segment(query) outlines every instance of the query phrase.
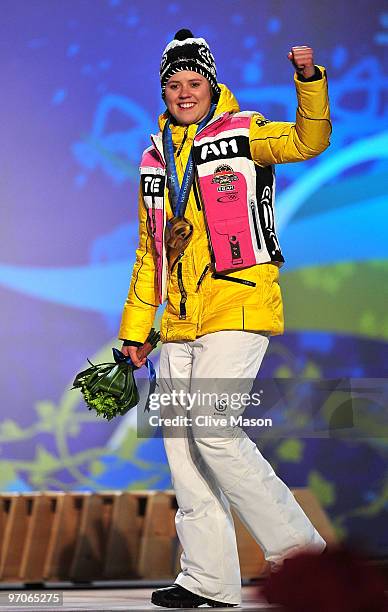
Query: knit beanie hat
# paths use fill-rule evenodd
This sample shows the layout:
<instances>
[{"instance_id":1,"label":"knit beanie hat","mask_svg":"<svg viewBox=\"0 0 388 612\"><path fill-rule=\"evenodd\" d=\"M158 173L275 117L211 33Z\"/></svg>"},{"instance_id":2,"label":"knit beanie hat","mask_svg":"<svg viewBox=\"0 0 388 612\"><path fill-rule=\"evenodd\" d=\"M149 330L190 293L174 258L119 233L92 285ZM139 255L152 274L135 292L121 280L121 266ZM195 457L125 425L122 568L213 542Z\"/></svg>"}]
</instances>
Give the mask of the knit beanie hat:
<instances>
[{"instance_id":1,"label":"knit beanie hat","mask_svg":"<svg viewBox=\"0 0 388 612\"><path fill-rule=\"evenodd\" d=\"M175 34L175 38L167 45L163 53L160 68L160 75L162 90L162 97L164 98L166 84L170 77L180 71L187 70L197 72L206 78L210 83L213 94L213 98L217 100L221 91L217 83L217 78L216 67L214 58L206 41L202 38L195 38L190 30L186 29L181 29Z\"/></svg>"}]
</instances>

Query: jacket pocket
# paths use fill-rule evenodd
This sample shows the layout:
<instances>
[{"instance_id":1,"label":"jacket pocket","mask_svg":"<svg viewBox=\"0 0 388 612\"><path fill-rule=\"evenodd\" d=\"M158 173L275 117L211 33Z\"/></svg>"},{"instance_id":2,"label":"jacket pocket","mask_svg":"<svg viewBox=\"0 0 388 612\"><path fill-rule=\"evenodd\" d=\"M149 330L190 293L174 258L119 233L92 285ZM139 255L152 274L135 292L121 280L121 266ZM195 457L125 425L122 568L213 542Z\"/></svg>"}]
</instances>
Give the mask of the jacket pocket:
<instances>
[{"instance_id":1,"label":"jacket pocket","mask_svg":"<svg viewBox=\"0 0 388 612\"><path fill-rule=\"evenodd\" d=\"M244 218L236 218L238 219L219 221L214 224L214 230L212 238L212 243L215 254L218 270L223 270L232 269L237 266L246 265L248 261L245 244L249 244L250 237L247 226L247 220Z\"/></svg>"},{"instance_id":2,"label":"jacket pocket","mask_svg":"<svg viewBox=\"0 0 388 612\"><path fill-rule=\"evenodd\" d=\"M226 275L214 272L211 276L215 279L223 280L240 284L243 284L248 286L255 287L256 286L256 282L251 281L247 279L239 278Z\"/></svg>"}]
</instances>

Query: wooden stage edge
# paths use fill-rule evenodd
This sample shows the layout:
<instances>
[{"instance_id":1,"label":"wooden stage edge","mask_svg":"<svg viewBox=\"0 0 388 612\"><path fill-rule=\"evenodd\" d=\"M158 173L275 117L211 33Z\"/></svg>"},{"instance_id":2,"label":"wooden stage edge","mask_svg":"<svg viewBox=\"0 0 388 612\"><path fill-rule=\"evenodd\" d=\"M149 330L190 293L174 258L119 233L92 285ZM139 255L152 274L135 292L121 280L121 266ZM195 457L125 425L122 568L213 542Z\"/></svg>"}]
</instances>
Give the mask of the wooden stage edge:
<instances>
[{"instance_id":1,"label":"wooden stage edge","mask_svg":"<svg viewBox=\"0 0 388 612\"><path fill-rule=\"evenodd\" d=\"M63 612L114 612L118 611L139 612L152 610L156 611L166 609L158 606L154 606L150 601L152 591L159 587L168 586L173 581L159 580L129 580L125 581L98 581L90 583L78 583L64 582L28 585L15 583L0 583L0 612ZM284 608L273 605L269 605L261 594L263 579L258 578L249 580L242 580L242 605L233 609L237 611L241 610L258 611L286 612ZM5 605L5 597L7 592L31 594L35 592L54 593L61 593L64 602L56 606L40 605ZM388 560L371 560L369 564L379 566L387 577L388 571ZM219 610L231 610L231 608L217 608ZM193 610L184 608L179 610ZM202 607L198 609L211 609Z\"/></svg>"}]
</instances>

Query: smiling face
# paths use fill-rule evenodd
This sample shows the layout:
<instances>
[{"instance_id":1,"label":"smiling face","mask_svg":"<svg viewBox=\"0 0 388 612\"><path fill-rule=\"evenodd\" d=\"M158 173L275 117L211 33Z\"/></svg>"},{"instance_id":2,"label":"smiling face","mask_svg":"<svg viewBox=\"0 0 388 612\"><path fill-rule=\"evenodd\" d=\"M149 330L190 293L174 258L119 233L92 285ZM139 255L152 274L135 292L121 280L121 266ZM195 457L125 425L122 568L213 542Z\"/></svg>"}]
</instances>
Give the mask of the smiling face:
<instances>
[{"instance_id":1,"label":"smiling face","mask_svg":"<svg viewBox=\"0 0 388 612\"><path fill-rule=\"evenodd\" d=\"M197 124L206 116L210 109L212 93L209 81L201 75L193 71L180 71L170 77L166 85L165 92L165 101L170 114L173 115L179 125L184 125Z\"/></svg>"}]
</instances>

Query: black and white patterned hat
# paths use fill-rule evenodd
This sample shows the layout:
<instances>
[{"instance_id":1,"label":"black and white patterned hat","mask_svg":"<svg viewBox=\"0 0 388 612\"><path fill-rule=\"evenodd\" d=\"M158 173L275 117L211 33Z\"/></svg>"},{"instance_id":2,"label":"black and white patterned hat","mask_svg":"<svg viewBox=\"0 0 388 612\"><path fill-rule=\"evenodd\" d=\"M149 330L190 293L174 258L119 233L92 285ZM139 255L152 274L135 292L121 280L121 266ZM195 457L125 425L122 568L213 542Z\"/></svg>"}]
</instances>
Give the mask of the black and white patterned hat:
<instances>
[{"instance_id":1,"label":"black and white patterned hat","mask_svg":"<svg viewBox=\"0 0 388 612\"><path fill-rule=\"evenodd\" d=\"M162 90L162 96L164 99L166 84L170 77L180 71L187 70L196 72L204 76L210 83L214 97L218 98L220 93L220 89L217 83L217 77L215 60L205 39L201 38L195 38L190 30L186 29L181 29L175 34L175 38L166 47L163 53L160 68L160 75Z\"/></svg>"}]
</instances>

